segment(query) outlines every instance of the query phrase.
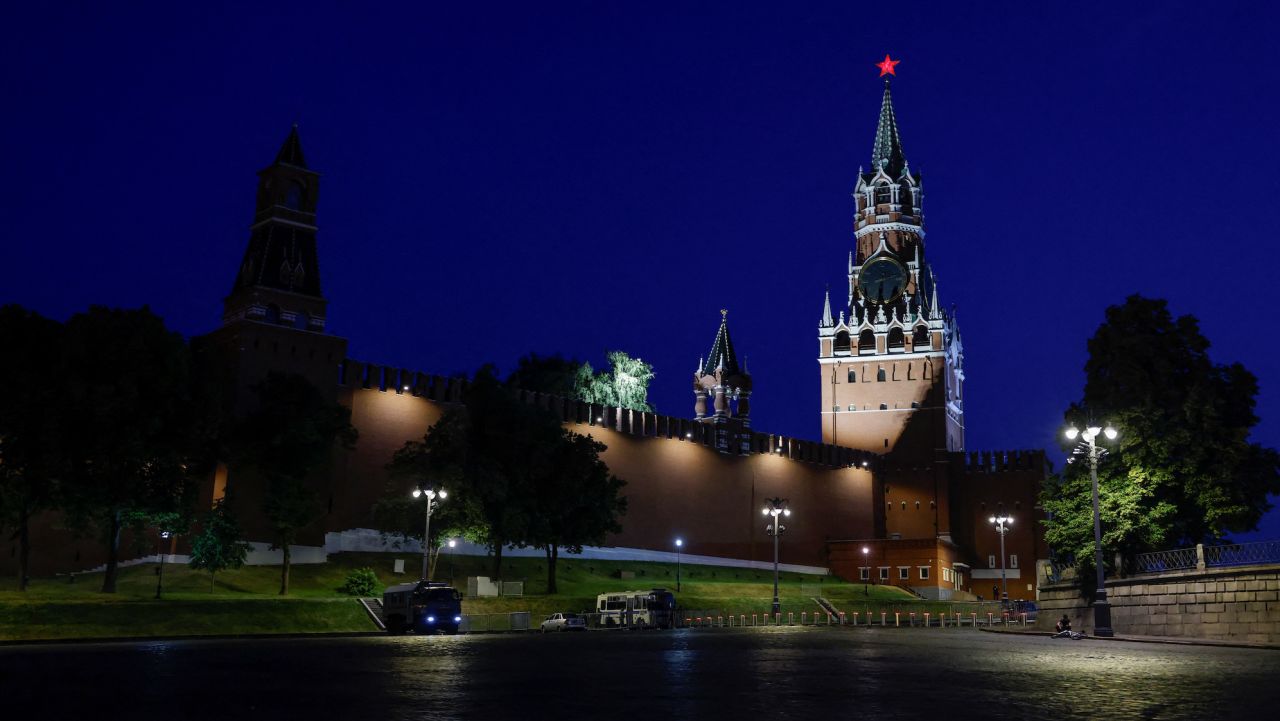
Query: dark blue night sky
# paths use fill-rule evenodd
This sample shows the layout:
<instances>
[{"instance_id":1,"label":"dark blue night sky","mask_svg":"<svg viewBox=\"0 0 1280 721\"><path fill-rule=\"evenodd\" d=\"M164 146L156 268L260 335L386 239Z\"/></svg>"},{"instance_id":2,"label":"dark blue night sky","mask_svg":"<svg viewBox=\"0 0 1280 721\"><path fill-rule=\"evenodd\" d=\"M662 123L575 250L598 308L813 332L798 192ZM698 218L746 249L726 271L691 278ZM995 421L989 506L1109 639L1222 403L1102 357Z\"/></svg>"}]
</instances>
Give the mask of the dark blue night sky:
<instances>
[{"instance_id":1,"label":"dark blue night sky","mask_svg":"<svg viewBox=\"0 0 1280 721\"><path fill-rule=\"evenodd\" d=\"M296 120L309 164L322 173L319 214L321 269L331 331L349 338L352 357L435 372L466 372L489 360L507 368L526 351L560 352L601 364L605 349L622 348L655 364L652 398L662 413L692 414L691 372L711 344L722 307L754 377L754 426L813 439L820 435L816 329L825 285L843 289L857 167L868 166L882 86L874 64L888 52L901 59L893 96L907 158L924 177L927 242L944 302L956 305L966 350L967 436L970 449L1056 448L1064 407L1081 392L1086 342L1106 307L1135 292L1169 299L1175 312L1199 316L1217 362L1243 361L1261 380L1259 441L1280 446L1280 362L1275 335L1279 174L1277 9L1268 3L927 3L658 4L416 3L410 8L275 2L199 7L185 3L10 6L0 54L4 93L0 123L0 297L61 319L93 303L151 307L187 336L213 330L245 247L258 169L268 164ZM1280 513L1273 512L1258 537L1280 537Z\"/></svg>"}]
</instances>

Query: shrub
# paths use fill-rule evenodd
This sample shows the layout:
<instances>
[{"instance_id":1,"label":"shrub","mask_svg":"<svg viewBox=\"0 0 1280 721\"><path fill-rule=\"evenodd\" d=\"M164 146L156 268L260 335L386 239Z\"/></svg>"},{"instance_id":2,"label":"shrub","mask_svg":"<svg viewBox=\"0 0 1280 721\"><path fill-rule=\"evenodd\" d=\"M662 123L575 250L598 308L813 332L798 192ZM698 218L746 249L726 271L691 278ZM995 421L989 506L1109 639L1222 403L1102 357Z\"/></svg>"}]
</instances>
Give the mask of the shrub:
<instances>
[{"instance_id":1,"label":"shrub","mask_svg":"<svg viewBox=\"0 0 1280 721\"><path fill-rule=\"evenodd\" d=\"M375 572L369 567L354 569L347 577L341 591L346 594L354 596L369 596L376 595L381 587L380 582Z\"/></svg>"}]
</instances>

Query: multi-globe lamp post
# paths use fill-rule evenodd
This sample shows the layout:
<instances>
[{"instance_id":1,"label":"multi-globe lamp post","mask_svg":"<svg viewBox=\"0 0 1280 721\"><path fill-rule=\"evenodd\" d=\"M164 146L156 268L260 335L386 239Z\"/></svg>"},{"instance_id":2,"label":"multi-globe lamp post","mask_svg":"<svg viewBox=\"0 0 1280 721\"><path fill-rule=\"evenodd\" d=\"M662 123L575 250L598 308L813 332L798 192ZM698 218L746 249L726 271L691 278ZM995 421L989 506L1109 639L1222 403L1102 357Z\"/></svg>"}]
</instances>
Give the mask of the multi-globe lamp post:
<instances>
[{"instance_id":1,"label":"multi-globe lamp post","mask_svg":"<svg viewBox=\"0 0 1280 721\"><path fill-rule=\"evenodd\" d=\"M416 499L425 496L427 500L425 515L423 546L422 580L429 580L430 540L429 532L431 516L434 511L437 500L442 501L447 498L447 492L442 489L437 491L429 487L425 489L419 487L412 492L412 496Z\"/></svg>"},{"instance_id":2,"label":"multi-globe lamp post","mask_svg":"<svg viewBox=\"0 0 1280 721\"><path fill-rule=\"evenodd\" d=\"M772 522L766 529L767 533L773 537L774 555L774 570L772 612L775 616L780 613L779 586L779 542L781 533L785 532L786 527L780 523L780 517L789 517L791 513L786 499L776 498L766 499L766 505L762 510L762 514L766 516L772 516Z\"/></svg>"},{"instance_id":3,"label":"multi-globe lamp post","mask_svg":"<svg viewBox=\"0 0 1280 721\"><path fill-rule=\"evenodd\" d=\"M681 588L681 556L683 543L684 543L682 538L676 538L674 544L676 548L677 556L677 592L680 592Z\"/></svg>"},{"instance_id":4,"label":"multi-globe lamp post","mask_svg":"<svg viewBox=\"0 0 1280 721\"><path fill-rule=\"evenodd\" d=\"M1012 525L1013 520L1010 516L1001 515L989 517L989 522L994 525L1000 536L1001 574L1001 602L1008 602L1005 544L1005 537L1008 527Z\"/></svg>"},{"instance_id":5,"label":"multi-globe lamp post","mask_svg":"<svg viewBox=\"0 0 1280 721\"><path fill-rule=\"evenodd\" d=\"M1118 435L1117 430L1110 426L1105 427L1089 426L1082 430L1072 426L1065 431L1067 439L1074 441L1078 438L1082 439L1073 453L1087 456L1090 468L1095 548L1095 563L1097 591L1094 606L1094 635L1101 637L1112 637L1114 633L1111 624L1111 615L1106 591L1101 534L1099 495L1097 468L1099 458L1106 453L1105 449L1099 448L1096 442L1098 435L1104 435L1109 440L1115 440Z\"/></svg>"}]
</instances>

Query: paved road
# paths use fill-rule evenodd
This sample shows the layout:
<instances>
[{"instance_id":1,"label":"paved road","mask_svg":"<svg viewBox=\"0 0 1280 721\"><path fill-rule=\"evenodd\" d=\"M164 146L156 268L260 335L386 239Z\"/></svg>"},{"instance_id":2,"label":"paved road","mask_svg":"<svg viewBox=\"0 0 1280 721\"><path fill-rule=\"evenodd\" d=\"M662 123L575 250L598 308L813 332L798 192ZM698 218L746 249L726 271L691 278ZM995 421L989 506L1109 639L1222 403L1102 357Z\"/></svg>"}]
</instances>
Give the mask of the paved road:
<instances>
[{"instance_id":1,"label":"paved road","mask_svg":"<svg viewBox=\"0 0 1280 721\"><path fill-rule=\"evenodd\" d=\"M1010 719L1086 717L1171 719L1266 718L1280 705L1280 651L1063 640L962 630L777 628L773 629L522 635L129 643L0 648L0 705L8 718L32 718L7 713L25 709L49 719L260 719L555 719L735 719L963 718Z\"/></svg>"}]
</instances>

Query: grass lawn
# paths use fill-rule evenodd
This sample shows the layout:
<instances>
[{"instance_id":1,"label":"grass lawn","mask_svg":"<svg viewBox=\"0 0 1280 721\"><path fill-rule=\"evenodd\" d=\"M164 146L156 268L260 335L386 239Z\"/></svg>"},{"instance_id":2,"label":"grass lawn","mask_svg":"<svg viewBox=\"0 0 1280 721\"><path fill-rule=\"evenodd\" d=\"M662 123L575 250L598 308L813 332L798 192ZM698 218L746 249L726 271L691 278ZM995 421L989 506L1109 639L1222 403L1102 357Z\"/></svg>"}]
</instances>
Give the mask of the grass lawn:
<instances>
[{"instance_id":1,"label":"grass lawn","mask_svg":"<svg viewBox=\"0 0 1280 721\"><path fill-rule=\"evenodd\" d=\"M116 601L86 600L11 602L0 602L0 640L26 640L72 638L148 637L372 631L376 630L363 608L353 599L318 600L310 599L219 599L215 600Z\"/></svg>"},{"instance_id":2,"label":"grass lawn","mask_svg":"<svg viewBox=\"0 0 1280 721\"><path fill-rule=\"evenodd\" d=\"M289 597L279 597L279 566L255 566L218 574L211 592L209 575L175 563L164 566L164 599L155 602L156 564L121 568L116 595L100 593L102 574L34 579L27 593L14 592L11 578L0 589L0 640L367 631L375 628L357 602L339 591L350 570L371 567L384 585L407 582L421 562L414 554L341 554L332 555L326 564L292 566ZM504 580L524 580L525 596L463 600L464 613L476 614L530 611L535 617L559 611L591 610L599 593L660 587L675 590L676 564L560 559L557 595L546 595L546 561L538 558L511 558L503 561ZM813 597L820 596L847 612L908 611L947 611L953 604L919 601L897 587L847 583L835 578L783 572L779 583L783 611L817 611ZM772 571L687 565L682 568L678 602L682 608L728 614L768 612L772 596ZM436 579L454 581L464 592L466 576L492 575L492 558L444 555L437 566ZM393 561L402 557L410 574L392 574ZM975 604L954 604L955 609L986 611ZM620 579L619 572L633 572L634 578Z\"/></svg>"}]
</instances>

